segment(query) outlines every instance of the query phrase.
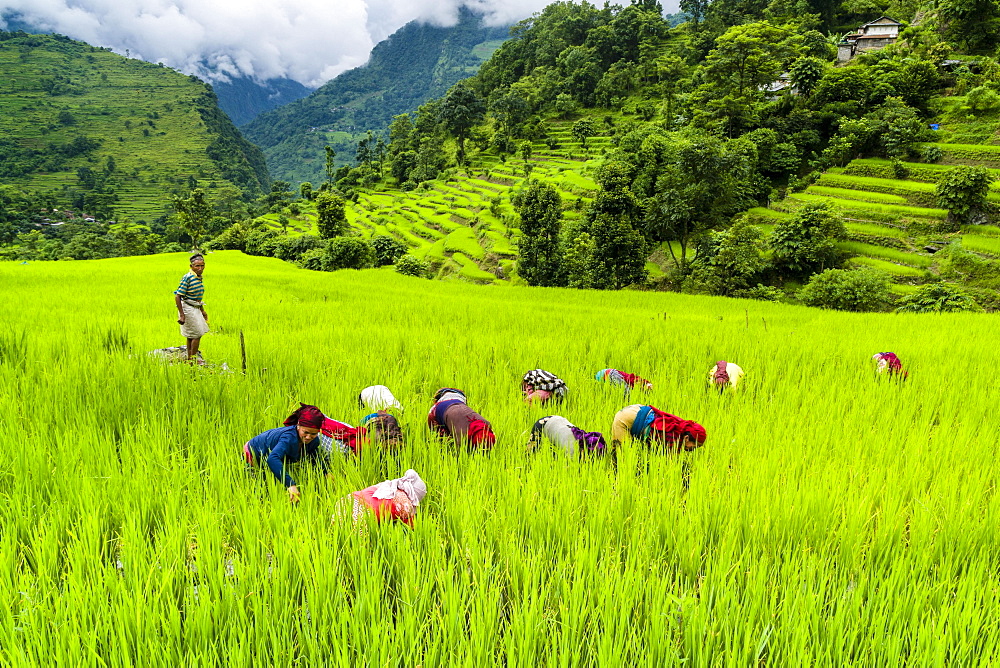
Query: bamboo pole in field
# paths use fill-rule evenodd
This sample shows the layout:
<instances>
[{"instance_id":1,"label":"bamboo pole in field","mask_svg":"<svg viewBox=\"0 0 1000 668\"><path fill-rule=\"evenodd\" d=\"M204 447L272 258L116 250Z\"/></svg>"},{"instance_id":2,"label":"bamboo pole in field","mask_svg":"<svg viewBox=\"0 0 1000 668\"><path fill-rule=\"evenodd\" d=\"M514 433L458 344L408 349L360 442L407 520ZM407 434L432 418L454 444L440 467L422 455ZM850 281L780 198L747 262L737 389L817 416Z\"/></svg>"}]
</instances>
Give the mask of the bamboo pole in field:
<instances>
[{"instance_id":1,"label":"bamboo pole in field","mask_svg":"<svg viewBox=\"0 0 1000 668\"><path fill-rule=\"evenodd\" d=\"M243 330L240 330L240 342L242 365L242 372L245 376L247 369L246 353L244 335Z\"/></svg>"}]
</instances>

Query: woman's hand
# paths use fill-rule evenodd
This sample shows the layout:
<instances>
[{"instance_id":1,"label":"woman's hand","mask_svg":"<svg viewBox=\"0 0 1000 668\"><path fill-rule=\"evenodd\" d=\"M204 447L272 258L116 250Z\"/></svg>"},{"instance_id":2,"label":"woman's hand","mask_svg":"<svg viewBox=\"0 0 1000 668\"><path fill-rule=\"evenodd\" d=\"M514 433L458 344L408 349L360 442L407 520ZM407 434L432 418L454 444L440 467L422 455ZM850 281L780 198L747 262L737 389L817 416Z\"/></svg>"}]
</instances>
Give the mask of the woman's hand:
<instances>
[{"instance_id":1,"label":"woman's hand","mask_svg":"<svg viewBox=\"0 0 1000 668\"><path fill-rule=\"evenodd\" d=\"M293 485L288 488L289 497L290 503L298 503L300 499L300 494L297 486Z\"/></svg>"},{"instance_id":2,"label":"woman's hand","mask_svg":"<svg viewBox=\"0 0 1000 668\"><path fill-rule=\"evenodd\" d=\"M205 321L207 325L209 321L207 313L204 309L201 310L202 314L205 320Z\"/></svg>"},{"instance_id":3,"label":"woman's hand","mask_svg":"<svg viewBox=\"0 0 1000 668\"><path fill-rule=\"evenodd\" d=\"M182 311L178 313L178 318L177 322L181 325L185 324L186 319L184 314Z\"/></svg>"}]
</instances>

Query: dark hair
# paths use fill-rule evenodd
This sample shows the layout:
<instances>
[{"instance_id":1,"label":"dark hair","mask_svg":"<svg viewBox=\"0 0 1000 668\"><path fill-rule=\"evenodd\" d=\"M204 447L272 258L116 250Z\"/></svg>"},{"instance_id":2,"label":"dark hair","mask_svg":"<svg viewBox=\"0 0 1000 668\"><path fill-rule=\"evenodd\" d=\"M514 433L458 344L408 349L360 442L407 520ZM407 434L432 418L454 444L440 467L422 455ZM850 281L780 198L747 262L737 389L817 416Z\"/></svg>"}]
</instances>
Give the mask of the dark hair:
<instances>
[{"instance_id":1,"label":"dark hair","mask_svg":"<svg viewBox=\"0 0 1000 668\"><path fill-rule=\"evenodd\" d=\"M190 257L189 263L193 264L196 260L200 259L204 261L204 256L200 253L196 253Z\"/></svg>"}]
</instances>

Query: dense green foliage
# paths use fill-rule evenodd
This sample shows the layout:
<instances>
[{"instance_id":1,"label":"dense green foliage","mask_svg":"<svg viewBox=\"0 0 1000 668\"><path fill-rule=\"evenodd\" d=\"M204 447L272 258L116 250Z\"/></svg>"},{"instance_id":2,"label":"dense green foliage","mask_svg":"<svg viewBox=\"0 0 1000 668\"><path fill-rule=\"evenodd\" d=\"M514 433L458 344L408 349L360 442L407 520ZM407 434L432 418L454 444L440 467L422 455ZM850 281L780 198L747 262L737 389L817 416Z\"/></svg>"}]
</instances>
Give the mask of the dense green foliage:
<instances>
[{"instance_id":1,"label":"dense green foliage","mask_svg":"<svg viewBox=\"0 0 1000 668\"><path fill-rule=\"evenodd\" d=\"M355 145L367 130L387 127L393 116L413 110L426 101L444 94L456 82L471 75L507 34L506 27L483 27L480 17L463 8L456 26L446 28L415 22L409 23L374 48L367 64L339 75L302 100L262 114L242 128L247 137L263 149L274 177L294 182L323 180L324 168L323 146L332 145L339 157L338 165L350 164Z\"/></svg>"},{"instance_id":2,"label":"dense green foliage","mask_svg":"<svg viewBox=\"0 0 1000 668\"><path fill-rule=\"evenodd\" d=\"M828 269L813 276L807 284L798 292L798 296L806 305L848 311L869 311L882 310L889 300L889 279L886 274L865 269L856 270Z\"/></svg>"},{"instance_id":3,"label":"dense green foliage","mask_svg":"<svg viewBox=\"0 0 1000 668\"><path fill-rule=\"evenodd\" d=\"M247 375L163 364L144 353L179 341L170 294L187 268L186 254L82 263L0 263L0 423L10 448L4 463L0 595L7 602L0 660L4 665L252 665L297 662L310 665L707 666L990 665L1000 658L996 472L997 351L991 346L954 346L955 340L991 341L997 331L991 315L947 314L936 316L855 314L669 294L502 288L416 280L383 269L318 275L277 261L224 252L208 255L205 278L213 330L201 343L209 362L240 369L240 334L247 345ZM584 429L606 431L626 398L594 381L593 372L611 365L643 374L656 388L643 401L706 426L706 446L681 458L625 442L615 471L607 460L574 461L548 446L530 458L525 451L526 431L550 408L524 405L517 390L521 373L538 365L561 375L571 396L558 411ZM305 464L294 467L303 501L293 508L279 483L247 474L239 451L248 437L278 425L300 400L317 404L332 417L357 425L359 389L384 382L402 403L407 444L394 457L367 445L358 459L334 458L329 480ZM411 468L429 485L412 531L400 525L368 526L365 535L331 518L343 496ZM499 441L489 456L454 452L425 431L426 409L440 386L456 386L493 425ZM717 358L737 361L748 373L740 392L722 397L706 391L704 375ZM871 354L897 351L911 375L904 384L872 377ZM116 310L96 318L93 294L115 294ZM628 323L595 340L601 323ZM681 486L684 463L690 464L690 489Z\"/></svg>"},{"instance_id":4,"label":"dense green foliage","mask_svg":"<svg viewBox=\"0 0 1000 668\"><path fill-rule=\"evenodd\" d=\"M171 197L200 187L212 197L227 188L236 187L248 198L266 189L269 179L262 152L244 139L218 107L213 91L201 81L161 66L127 58L62 36L0 32L0 146L0 183L13 185L24 191L44 192L57 209L69 208L103 220L125 219L150 223L168 213Z\"/></svg>"},{"instance_id":5,"label":"dense green foliage","mask_svg":"<svg viewBox=\"0 0 1000 668\"><path fill-rule=\"evenodd\" d=\"M960 312L964 311L981 312L982 308L972 297L953 284L943 283L932 283L920 287L917 291L902 298L895 312L925 313L932 312L938 313L945 312Z\"/></svg>"}]
</instances>

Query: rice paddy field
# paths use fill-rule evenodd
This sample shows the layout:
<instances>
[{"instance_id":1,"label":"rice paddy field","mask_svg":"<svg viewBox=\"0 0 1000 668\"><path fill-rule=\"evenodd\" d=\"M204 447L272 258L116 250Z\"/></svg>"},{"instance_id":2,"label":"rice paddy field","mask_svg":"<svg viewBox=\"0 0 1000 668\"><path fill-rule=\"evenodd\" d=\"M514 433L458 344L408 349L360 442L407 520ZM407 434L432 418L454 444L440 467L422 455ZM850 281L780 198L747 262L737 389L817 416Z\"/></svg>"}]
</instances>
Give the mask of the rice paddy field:
<instances>
[{"instance_id":1,"label":"rice paddy field","mask_svg":"<svg viewBox=\"0 0 1000 668\"><path fill-rule=\"evenodd\" d=\"M759 302L660 293L575 291L428 281L387 271L311 273L278 260L221 252L207 256L206 299L213 330L201 343L212 368L162 364L145 353L180 342L171 292L186 269L185 255L58 263L0 263L0 421L5 445L0 472L0 663L77 665L654 666L929 666L988 665L1000 659L997 425L997 348L995 315L848 314ZM329 416L358 424L358 390L381 382L403 402L408 445L394 456L369 446L358 460L333 460L329 479L305 465L295 470L303 501L294 507L279 483L246 473L239 453L244 440L279 423L301 401L318 404ZM608 431L615 411L638 400L706 426L706 446L679 457L624 443L616 462L572 460L552 449L526 454L527 429L549 411L520 402L519 378L538 366L566 379L571 397L556 411L586 430ZM430 487L414 526L371 525L365 533L330 519L338 498L409 469L417 470ZM499 440L490 454L459 453L430 437L422 424L436 388L457 386L493 425ZM605 366L640 373L656 384L649 397L628 399L592 379ZM748 373L740 392L720 395L706 391L706 374L718 358L738 362ZM874 377L870 356L886 349L898 353L911 374L904 384ZM246 341L248 372L241 373L239 333ZM684 462L691 466L690 489L681 487Z\"/></svg>"}]
</instances>

